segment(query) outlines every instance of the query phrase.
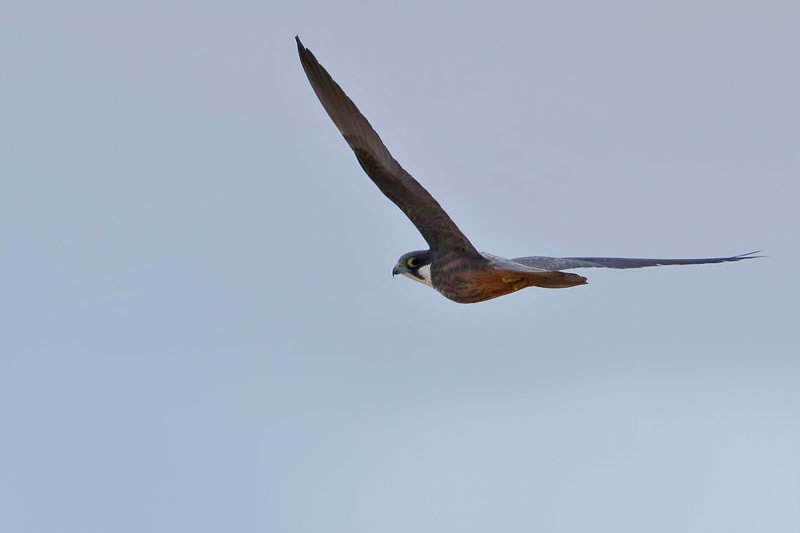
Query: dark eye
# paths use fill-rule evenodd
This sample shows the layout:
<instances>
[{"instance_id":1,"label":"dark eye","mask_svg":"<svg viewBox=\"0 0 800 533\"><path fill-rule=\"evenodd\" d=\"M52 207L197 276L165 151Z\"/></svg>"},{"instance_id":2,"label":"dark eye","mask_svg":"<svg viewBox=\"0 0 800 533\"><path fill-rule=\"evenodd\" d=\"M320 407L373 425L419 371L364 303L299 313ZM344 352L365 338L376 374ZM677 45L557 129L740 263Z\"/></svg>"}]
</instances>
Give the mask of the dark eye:
<instances>
[{"instance_id":1,"label":"dark eye","mask_svg":"<svg viewBox=\"0 0 800 533\"><path fill-rule=\"evenodd\" d=\"M415 268L419 265L419 260L416 258L412 257L407 260L407 263L408 267Z\"/></svg>"}]
</instances>

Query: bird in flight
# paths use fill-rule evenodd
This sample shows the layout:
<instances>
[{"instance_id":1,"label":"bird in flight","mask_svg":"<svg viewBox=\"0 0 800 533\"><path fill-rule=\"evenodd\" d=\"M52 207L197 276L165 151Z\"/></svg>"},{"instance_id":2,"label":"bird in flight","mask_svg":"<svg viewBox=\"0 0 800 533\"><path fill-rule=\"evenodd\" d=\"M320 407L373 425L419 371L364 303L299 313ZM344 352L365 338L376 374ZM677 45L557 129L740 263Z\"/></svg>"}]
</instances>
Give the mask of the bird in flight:
<instances>
[{"instance_id":1,"label":"bird in flight","mask_svg":"<svg viewBox=\"0 0 800 533\"><path fill-rule=\"evenodd\" d=\"M622 269L664 265L681 265L728 262L758 257L755 252L728 257L689 259L659 259L584 257L551 257L533 256L508 259L480 252L474 247L430 193L395 160L365 117L309 50L295 37L301 64L313 89L324 108L353 151L362 168L384 194L401 209L421 233L430 249L406 253L400 257L393 269L393 275L401 274L432 287L450 300L460 303L475 303L499 297L528 287L563 288L586 284L586 278L577 274L561 271L579 268L600 267Z\"/></svg>"}]
</instances>

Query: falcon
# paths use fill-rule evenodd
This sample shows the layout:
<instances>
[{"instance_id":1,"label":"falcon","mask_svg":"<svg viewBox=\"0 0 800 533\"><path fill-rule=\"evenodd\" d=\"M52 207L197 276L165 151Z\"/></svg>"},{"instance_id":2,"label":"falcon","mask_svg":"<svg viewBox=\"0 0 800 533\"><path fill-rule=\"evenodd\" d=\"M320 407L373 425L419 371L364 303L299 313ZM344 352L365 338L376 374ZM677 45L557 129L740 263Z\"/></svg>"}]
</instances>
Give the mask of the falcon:
<instances>
[{"instance_id":1,"label":"falcon","mask_svg":"<svg viewBox=\"0 0 800 533\"><path fill-rule=\"evenodd\" d=\"M660 259L585 257L553 257L533 256L508 259L478 251L428 191L395 160L365 117L309 50L295 37L302 67L318 99L354 153L361 167L386 197L398 206L417 228L430 249L409 252L399 258L392 271L393 275L401 274L431 287L449 299L459 303L474 303L488 300L530 287L563 288L586 284L586 277L561 270L598 267L621 269L666 265L683 265L730 262L758 257L756 252L727 257L688 259Z\"/></svg>"}]
</instances>

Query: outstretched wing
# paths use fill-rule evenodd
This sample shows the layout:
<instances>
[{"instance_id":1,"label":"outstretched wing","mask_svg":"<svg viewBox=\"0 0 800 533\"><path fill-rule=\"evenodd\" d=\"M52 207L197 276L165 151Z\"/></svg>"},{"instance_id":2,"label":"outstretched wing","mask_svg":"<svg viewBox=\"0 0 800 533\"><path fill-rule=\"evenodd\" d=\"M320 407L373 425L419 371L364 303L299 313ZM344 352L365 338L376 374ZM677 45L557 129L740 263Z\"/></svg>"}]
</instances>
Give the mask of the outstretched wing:
<instances>
[{"instance_id":1,"label":"outstretched wing","mask_svg":"<svg viewBox=\"0 0 800 533\"><path fill-rule=\"evenodd\" d=\"M689 259L654 259L630 258L582 257L571 257L561 258L536 256L515 258L510 260L534 268L548 270L560 270L582 268L608 268L623 269L667 265L686 265L729 262L761 257L758 251L729 257Z\"/></svg>"},{"instance_id":2,"label":"outstretched wing","mask_svg":"<svg viewBox=\"0 0 800 533\"><path fill-rule=\"evenodd\" d=\"M473 246L432 196L395 160L367 120L314 56L296 36L299 57L310 84L328 114L354 152L363 169L385 195L400 208L417 228L432 250L448 250L471 251L477 254Z\"/></svg>"}]
</instances>

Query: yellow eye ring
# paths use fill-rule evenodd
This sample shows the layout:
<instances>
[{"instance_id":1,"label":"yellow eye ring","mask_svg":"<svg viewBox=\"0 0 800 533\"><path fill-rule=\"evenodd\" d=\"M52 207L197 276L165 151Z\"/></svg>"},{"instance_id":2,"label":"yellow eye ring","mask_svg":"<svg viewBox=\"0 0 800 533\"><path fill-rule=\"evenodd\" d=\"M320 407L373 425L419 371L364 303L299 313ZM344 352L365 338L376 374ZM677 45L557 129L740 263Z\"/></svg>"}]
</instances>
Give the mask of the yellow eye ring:
<instances>
[{"instance_id":1,"label":"yellow eye ring","mask_svg":"<svg viewBox=\"0 0 800 533\"><path fill-rule=\"evenodd\" d=\"M407 260L407 266L411 268L416 268L419 264L419 260L416 258L412 257Z\"/></svg>"}]
</instances>

